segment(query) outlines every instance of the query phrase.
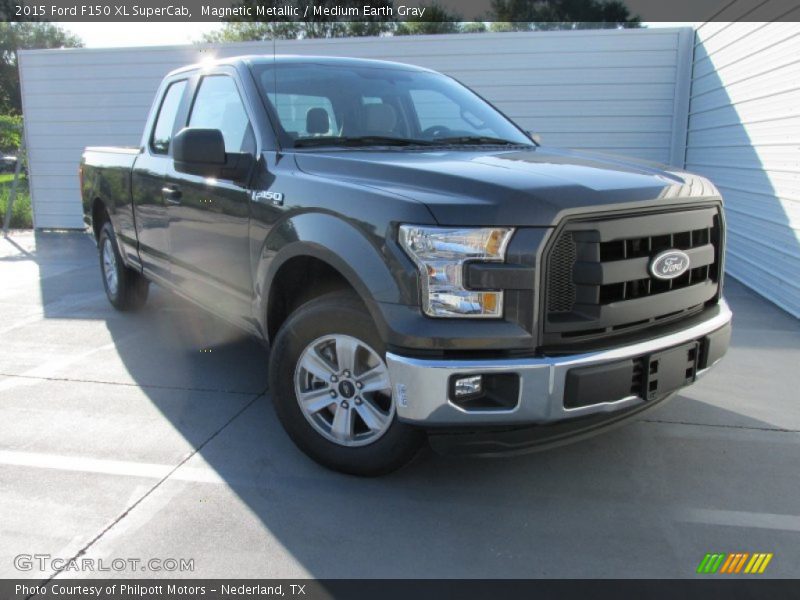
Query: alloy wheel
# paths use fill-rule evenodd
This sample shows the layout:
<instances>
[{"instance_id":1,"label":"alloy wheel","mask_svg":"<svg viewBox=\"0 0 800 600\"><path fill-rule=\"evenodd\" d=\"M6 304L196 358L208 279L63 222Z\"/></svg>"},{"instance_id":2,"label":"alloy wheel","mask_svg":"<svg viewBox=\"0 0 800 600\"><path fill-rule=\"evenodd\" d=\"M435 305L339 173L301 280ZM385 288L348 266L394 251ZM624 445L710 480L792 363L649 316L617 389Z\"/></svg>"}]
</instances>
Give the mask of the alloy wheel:
<instances>
[{"instance_id":1,"label":"alloy wheel","mask_svg":"<svg viewBox=\"0 0 800 600\"><path fill-rule=\"evenodd\" d=\"M294 379L296 398L303 414L315 430L328 440L343 446L363 446L374 442L385 434L392 422L395 411L388 369L382 357L365 343L351 336L337 334L320 337L309 344L302 353L296 367Z\"/></svg>"}]
</instances>

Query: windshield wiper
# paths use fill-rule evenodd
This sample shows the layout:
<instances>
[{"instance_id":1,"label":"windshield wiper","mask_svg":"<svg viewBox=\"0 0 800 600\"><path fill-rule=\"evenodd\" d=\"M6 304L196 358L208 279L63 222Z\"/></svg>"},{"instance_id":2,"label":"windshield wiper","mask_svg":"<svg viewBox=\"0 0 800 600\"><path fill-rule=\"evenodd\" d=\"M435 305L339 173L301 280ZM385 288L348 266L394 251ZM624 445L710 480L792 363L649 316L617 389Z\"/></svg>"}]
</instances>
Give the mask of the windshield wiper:
<instances>
[{"instance_id":1,"label":"windshield wiper","mask_svg":"<svg viewBox=\"0 0 800 600\"><path fill-rule=\"evenodd\" d=\"M424 140L383 136L360 136L356 137L324 136L326 137L306 138L295 140L294 145L295 148L326 146L360 147L367 146L427 146L432 145L432 142Z\"/></svg>"},{"instance_id":2,"label":"windshield wiper","mask_svg":"<svg viewBox=\"0 0 800 600\"><path fill-rule=\"evenodd\" d=\"M436 138L435 142L439 144L466 145L512 145L516 146L525 144L520 142L516 142L500 138L485 136L457 136L453 137Z\"/></svg>"}]
</instances>

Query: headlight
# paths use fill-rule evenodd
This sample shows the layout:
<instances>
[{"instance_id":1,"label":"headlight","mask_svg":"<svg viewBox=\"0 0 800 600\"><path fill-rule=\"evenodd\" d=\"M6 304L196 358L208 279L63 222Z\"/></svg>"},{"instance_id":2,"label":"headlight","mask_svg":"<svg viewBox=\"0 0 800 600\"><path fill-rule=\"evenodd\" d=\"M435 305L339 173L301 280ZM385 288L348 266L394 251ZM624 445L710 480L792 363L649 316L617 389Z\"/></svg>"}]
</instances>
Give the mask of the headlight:
<instances>
[{"instance_id":1,"label":"headlight","mask_svg":"<svg viewBox=\"0 0 800 600\"><path fill-rule=\"evenodd\" d=\"M416 264L421 274L423 311L431 317L473 317L496 318L502 317L503 291L475 291L465 289L463 280L464 264L468 261L502 262L505 258L506 248L513 232L512 228L443 228L402 225L399 231L399 243Z\"/></svg>"}]
</instances>

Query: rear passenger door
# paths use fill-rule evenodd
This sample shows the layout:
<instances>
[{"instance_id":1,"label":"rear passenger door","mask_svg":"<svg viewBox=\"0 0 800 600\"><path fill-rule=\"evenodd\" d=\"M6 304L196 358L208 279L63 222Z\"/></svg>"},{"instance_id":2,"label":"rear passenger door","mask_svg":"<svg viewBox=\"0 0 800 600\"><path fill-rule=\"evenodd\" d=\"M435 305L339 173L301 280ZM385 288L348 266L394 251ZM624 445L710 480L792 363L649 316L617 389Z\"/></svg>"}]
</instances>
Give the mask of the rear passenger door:
<instances>
[{"instance_id":1,"label":"rear passenger door","mask_svg":"<svg viewBox=\"0 0 800 600\"><path fill-rule=\"evenodd\" d=\"M249 191L243 182L208 178L174 171L174 164L170 164L164 186L172 197L168 209L173 278L183 292L214 311L237 320L251 317L252 277L250 268L249 225ZM227 152L247 152L257 157L256 136L234 70L222 67L202 74L197 84L185 124L189 127L216 129L222 131Z\"/></svg>"}]
</instances>

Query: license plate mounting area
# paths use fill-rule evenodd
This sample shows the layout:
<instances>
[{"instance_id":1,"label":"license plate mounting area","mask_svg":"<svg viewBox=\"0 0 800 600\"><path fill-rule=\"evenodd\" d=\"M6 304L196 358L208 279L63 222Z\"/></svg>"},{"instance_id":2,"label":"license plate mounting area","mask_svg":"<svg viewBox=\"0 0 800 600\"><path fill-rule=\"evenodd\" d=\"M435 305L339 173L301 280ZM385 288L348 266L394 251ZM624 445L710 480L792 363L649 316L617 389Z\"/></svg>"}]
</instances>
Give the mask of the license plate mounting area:
<instances>
[{"instance_id":1,"label":"license plate mounting area","mask_svg":"<svg viewBox=\"0 0 800 600\"><path fill-rule=\"evenodd\" d=\"M699 343L695 341L652 354L645 358L646 364L645 374L646 372L644 396L647 400L653 400L694 382L696 378L699 349Z\"/></svg>"}]
</instances>

